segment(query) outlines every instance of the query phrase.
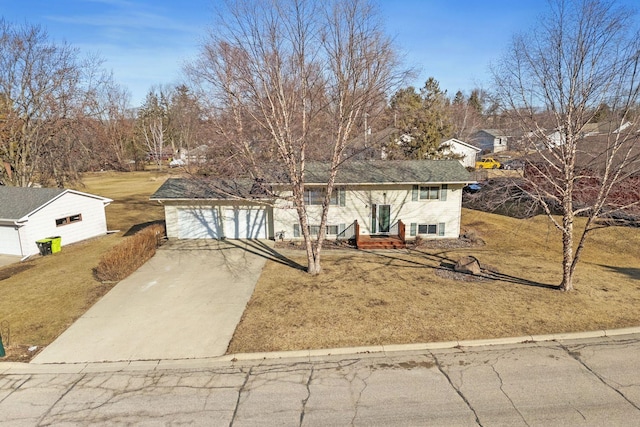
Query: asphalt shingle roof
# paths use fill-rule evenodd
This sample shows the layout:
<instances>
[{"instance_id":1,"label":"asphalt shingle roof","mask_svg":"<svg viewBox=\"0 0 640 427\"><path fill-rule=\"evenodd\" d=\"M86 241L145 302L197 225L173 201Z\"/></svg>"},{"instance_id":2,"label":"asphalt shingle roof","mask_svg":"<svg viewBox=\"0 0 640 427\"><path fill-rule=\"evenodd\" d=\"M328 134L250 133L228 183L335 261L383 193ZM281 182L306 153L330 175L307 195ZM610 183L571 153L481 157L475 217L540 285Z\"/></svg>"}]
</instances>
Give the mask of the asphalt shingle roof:
<instances>
[{"instance_id":1,"label":"asphalt shingle roof","mask_svg":"<svg viewBox=\"0 0 640 427\"><path fill-rule=\"evenodd\" d=\"M440 183L466 183L472 181L468 171L456 160L432 160L398 161L372 160L370 161L355 161L344 163L339 170L336 179L335 185L364 184L401 184ZM253 181L247 180L225 180L170 178L149 198L153 200L187 199L216 200L231 200L241 198L245 199L250 198L256 199L267 194L260 192ZM328 181L329 163L312 162L307 164L305 181L307 185L324 184Z\"/></svg>"},{"instance_id":2,"label":"asphalt shingle roof","mask_svg":"<svg viewBox=\"0 0 640 427\"><path fill-rule=\"evenodd\" d=\"M9 220L17 220L32 212L66 191L65 189L38 188L16 187L0 186L0 219Z\"/></svg>"},{"instance_id":3,"label":"asphalt shingle roof","mask_svg":"<svg viewBox=\"0 0 640 427\"><path fill-rule=\"evenodd\" d=\"M201 179L175 178L171 178L166 180L150 198L152 200L183 199L206 199L220 200L257 197L251 193L254 182L247 180L223 180Z\"/></svg>"},{"instance_id":4,"label":"asphalt shingle roof","mask_svg":"<svg viewBox=\"0 0 640 427\"><path fill-rule=\"evenodd\" d=\"M337 172L335 185L356 184L388 184L411 183L415 184L422 183L465 183L471 181L469 173L457 160L399 160L395 161L385 160L373 160L369 161L356 161L344 163ZM329 172L327 163L309 163L306 170L306 184L318 184L327 183Z\"/></svg>"}]
</instances>

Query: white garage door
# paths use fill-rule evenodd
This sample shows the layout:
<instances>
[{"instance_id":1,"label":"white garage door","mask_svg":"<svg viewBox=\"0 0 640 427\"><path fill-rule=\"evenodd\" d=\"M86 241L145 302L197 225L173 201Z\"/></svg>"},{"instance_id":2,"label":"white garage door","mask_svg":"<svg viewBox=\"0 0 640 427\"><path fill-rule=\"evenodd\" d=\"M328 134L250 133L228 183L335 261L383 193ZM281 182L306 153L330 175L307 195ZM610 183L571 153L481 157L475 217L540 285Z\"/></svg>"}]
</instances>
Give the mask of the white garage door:
<instances>
[{"instance_id":1,"label":"white garage door","mask_svg":"<svg viewBox=\"0 0 640 427\"><path fill-rule=\"evenodd\" d=\"M225 213L224 231L226 238L235 239L263 239L267 238L267 220L266 209L259 207L254 208L241 208L227 209Z\"/></svg>"},{"instance_id":2,"label":"white garage door","mask_svg":"<svg viewBox=\"0 0 640 427\"><path fill-rule=\"evenodd\" d=\"M18 231L12 226L0 226L0 254L15 255L22 255L21 251L19 238Z\"/></svg>"},{"instance_id":3,"label":"white garage door","mask_svg":"<svg viewBox=\"0 0 640 427\"><path fill-rule=\"evenodd\" d=\"M214 208L192 208L187 209L178 209L178 238L183 239L197 239L210 238L215 239L223 236L221 224L218 217L218 211Z\"/></svg>"},{"instance_id":4,"label":"white garage door","mask_svg":"<svg viewBox=\"0 0 640 427\"><path fill-rule=\"evenodd\" d=\"M224 237L230 239L266 239L268 230L266 210L262 207L250 208L227 208L224 212L224 217L220 218L217 208L210 208L178 209L178 237L182 239L201 239L205 238L216 239Z\"/></svg>"}]
</instances>

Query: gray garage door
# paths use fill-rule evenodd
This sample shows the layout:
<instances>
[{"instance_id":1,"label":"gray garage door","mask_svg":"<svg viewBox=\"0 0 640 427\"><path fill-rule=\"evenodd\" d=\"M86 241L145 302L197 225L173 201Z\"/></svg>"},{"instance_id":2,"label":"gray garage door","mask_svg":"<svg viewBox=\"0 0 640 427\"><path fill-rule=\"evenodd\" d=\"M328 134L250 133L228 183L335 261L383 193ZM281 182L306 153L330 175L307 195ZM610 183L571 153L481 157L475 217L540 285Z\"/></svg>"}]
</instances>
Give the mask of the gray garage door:
<instances>
[{"instance_id":1,"label":"gray garage door","mask_svg":"<svg viewBox=\"0 0 640 427\"><path fill-rule=\"evenodd\" d=\"M262 239L267 238L267 220L266 209L259 207L253 208L224 208L222 219L217 208L206 208L182 209L178 210L178 237L182 239L196 239L207 238L216 239L224 237L230 239Z\"/></svg>"}]
</instances>

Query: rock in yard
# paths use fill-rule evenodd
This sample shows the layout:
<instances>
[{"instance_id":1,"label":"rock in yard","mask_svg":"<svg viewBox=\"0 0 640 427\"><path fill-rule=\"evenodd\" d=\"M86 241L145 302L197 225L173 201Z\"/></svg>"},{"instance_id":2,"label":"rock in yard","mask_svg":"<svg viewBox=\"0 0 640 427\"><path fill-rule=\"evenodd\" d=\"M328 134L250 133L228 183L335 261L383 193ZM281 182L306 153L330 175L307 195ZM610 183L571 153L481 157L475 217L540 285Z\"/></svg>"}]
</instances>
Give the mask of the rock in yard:
<instances>
[{"instance_id":1,"label":"rock in yard","mask_svg":"<svg viewBox=\"0 0 640 427\"><path fill-rule=\"evenodd\" d=\"M481 269L479 261L475 257L471 256L464 256L455 264L454 269L455 271L470 274L477 275L481 275Z\"/></svg>"}]
</instances>

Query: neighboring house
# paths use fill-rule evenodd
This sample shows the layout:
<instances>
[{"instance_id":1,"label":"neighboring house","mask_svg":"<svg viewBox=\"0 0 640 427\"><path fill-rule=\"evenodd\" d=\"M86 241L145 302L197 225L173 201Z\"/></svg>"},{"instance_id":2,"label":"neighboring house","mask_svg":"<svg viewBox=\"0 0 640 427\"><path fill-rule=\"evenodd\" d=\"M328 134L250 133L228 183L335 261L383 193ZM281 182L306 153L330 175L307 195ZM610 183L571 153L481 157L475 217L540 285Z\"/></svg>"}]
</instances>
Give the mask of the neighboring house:
<instances>
[{"instance_id":1,"label":"neighboring house","mask_svg":"<svg viewBox=\"0 0 640 427\"><path fill-rule=\"evenodd\" d=\"M475 162L482 149L460 140L452 138L445 141L440 144L442 151L445 156L455 156L464 167L475 168Z\"/></svg>"},{"instance_id":2,"label":"neighboring house","mask_svg":"<svg viewBox=\"0 0 640 427\"><path fill-rule=\"evenodd\" d=\"M585 124L582 130L584 137L595 136L606 134L617 134L623 132L631 126L631 122L625 120L622 124L618 121L604 121L606 122L589 123Z\"/></svg>"},{"instance_id":3,"label":"neighboring house","mask_svg":"<svg viewBox=\"0 0 640 427\"><path fill-rule=\"evenodd\" d=\"M107 233L106 223L105 208L113 200L73 190L62 189L33 188L0 186L0 254L26 256L37 254L39 250L36 241L47 237L60 236L62 245L73 243Z\"/></svg>"},{"instance_id":4,"label":"neighboring house","mask_svg":"<svg viewBox=\"0 0 640 427\"><path fill-rule=\"evenodd\" d=\"M338 173L327 219L327 239L335 239L357 220L361 236L390 234L400 219L406 225L406 239L413 239L417 236L428 238L458 238L460 231L462 188L472 180L466 169L456 160L372 161L345 162ZM168 238L243 238L296 240L302 237L296 210L288 199L292 194L292 190L282 183L257 184L246 181L210 181L183 179L168 179L150 198L164 204L167 233ZM312 234L318 233L325 187L328 177L328 163L309 163L306 169L305 195L309 225ZM270 198L263 190L266 186L278 197Z\"/></svg>"},{"instance_id":5,"label":"neighboring house","mask_svg":"<svg viewBox=\"0 0 640 427\"><path fill-rule=\"evenodd\" d=\"M343 157L350 160L373 160L386 159L388 150L387 147L395 140L396 144L400 144L400 141L406 141L410 136L406 135L402 135L398 138L400 130L394 127L388 127L379 131L372 132L370 128L366 131L349 141L346 147Z\"/></svg>"},{"instance_id":6,"label":"neighboring house","mask_svg":"<svg viewBox=\"0 0 640 427\"><path fill-rule=\"evenodd\" d=\"M194 164L203 163L207 161L207 155L210 149L211 148L204 144L191 149L183 148L177 150L178 152L176 158L181 160L188 164Z\"/></svg>"},{"instance_id":7,"label":"neighboring house","mask_svg":"<svg viewBox=\"0 0 640 427\"><path fill-rule=\"evenodd\" d=\"M508 136L503 131L494 129L484 129L478 131L471 135L470 139L473 144L480 148L485 153L496 153L508 150L507 149L508 141Z\"/></svg>"}]
</instances>

